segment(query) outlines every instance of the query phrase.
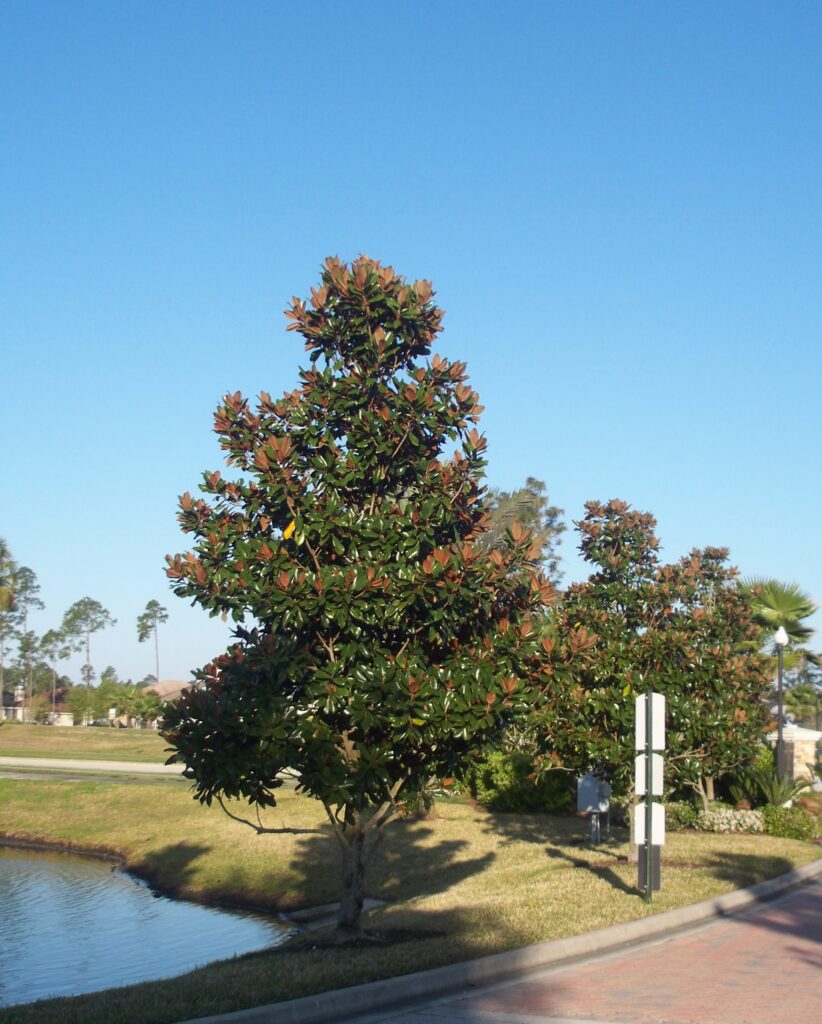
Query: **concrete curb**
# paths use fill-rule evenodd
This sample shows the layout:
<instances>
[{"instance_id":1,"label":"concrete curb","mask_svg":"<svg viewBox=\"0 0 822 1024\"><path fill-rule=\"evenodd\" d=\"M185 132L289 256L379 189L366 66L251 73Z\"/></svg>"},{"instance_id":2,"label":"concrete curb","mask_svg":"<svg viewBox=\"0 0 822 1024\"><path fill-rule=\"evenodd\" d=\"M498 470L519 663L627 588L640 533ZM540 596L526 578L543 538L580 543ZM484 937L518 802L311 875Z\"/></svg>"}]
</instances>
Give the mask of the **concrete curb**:
<instances>
[{"instance_id":1,"label":"concrete curb","mask_svg":"<svg viewBox=\"0 0 822 1024\"><path fill-rule=\"evenodd\" d=\"M180 1024L321 1024L326 1021L342 1021L351 1016L387 1009L427 997L445 996L462 988L499 982L538 969L610 951L689 928L712 919L738 914L775 895L822 875L821 858L788 873L711 900L577 936L551 941L438 968L231 1013L186 1021Z\"/></svg>"}]
</instances>

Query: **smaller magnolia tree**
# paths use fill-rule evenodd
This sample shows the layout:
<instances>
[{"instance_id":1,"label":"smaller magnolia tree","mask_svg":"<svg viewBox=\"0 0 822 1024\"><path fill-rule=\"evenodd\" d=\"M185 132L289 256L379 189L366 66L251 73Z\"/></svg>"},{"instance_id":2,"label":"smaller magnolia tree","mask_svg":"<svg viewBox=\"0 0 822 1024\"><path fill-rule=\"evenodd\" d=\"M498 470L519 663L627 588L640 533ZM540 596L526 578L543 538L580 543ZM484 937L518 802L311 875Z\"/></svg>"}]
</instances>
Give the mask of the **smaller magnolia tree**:
<instances>
[{"instance_id":1,"label":"smaller magnolia tree","mask_svg":"<svg viewBox=\"0 0 822 1024\"><path fill-rule=\"evenodd\" d=\"M260 811L274 806L284 772L294 775L299 790L319 799L342 852L340 930L359 930L365 870L387 822L433 778L446 777L509 716L528 708L541 677L543 649L533 622L555 595L535 563L540 550L523 528L513 524L504 547L484 552L477 543L488 525L482 482L485 440L475 427L481 409L461 363L428 354L443 319L428 281L408 283L389 268L363 256L349 266L330 258L309 301L295 299L286 315L305 341L311 364L300 372L300 386L276 400L263 391L255 408L240 393L227 395L215 414L215 428L228 462L240 475L229 481L218 471L204 473L201 499L183 494L179 522L194 539L193 551L167 559L176 593L237 622L236 643L197 674L200 682L165 711L164 734L202 803L217 801L231 816L262 833L305 831L264 824ZM254 818L242 810L242 801L255 808Z\"/></svg>"},{"instance_id":2,"label":"smaller magnolia tree","mask_svg":"<svg viewBox=\"0 0 822 1024\"><path fill-rule=\"evenodd\" d=\"M673 565L660 564L653 516L631 509L625 502L614 500L607 503L589 502L579 528L583 557L596 568L589 579L571 586L555 620L561 634L576 625L597 637L586 658L573 666L573 686L557 691L545 717L551 745L564 764L580 770L605 769L624 793L630 788L634 762L635 697L649 689L665 694L667 709L666 770L670 784L694 788L707 805L713 779L751 761L768 720L765 696L768 680L766 661L757 651L759 632L746 599L737 586L737 571L727 564L728 550L719 547L696 550Z\"/></svg>"}]
</instances>

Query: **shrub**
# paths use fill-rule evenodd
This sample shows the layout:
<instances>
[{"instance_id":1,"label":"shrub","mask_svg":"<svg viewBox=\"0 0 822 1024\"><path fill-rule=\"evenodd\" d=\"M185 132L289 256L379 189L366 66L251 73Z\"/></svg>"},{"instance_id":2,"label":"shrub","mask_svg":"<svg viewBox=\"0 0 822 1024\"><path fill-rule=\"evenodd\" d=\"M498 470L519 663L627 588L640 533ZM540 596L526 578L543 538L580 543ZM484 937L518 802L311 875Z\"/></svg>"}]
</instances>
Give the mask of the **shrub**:
<instances>
[{"instance_id":1,"label":"shrub","mask_svg":"<svg viewBox=\"0 0 822 1024\"><path fill-rule=\"evenodd\" d=\"M780 806L791 800L804 790L810 787L810 783L805 779L794 780L787 776L780 776L776 773L757 772L755 776L766 805Z\"/></svg>"},{"instance_id":2,"label":"shrub","mask_svg":"<svg viewBox=\"0 0 822 1024\"><path fill-rule=\"evenodd\" d=\"M729 781L728 792L735 806L742 802L748 802L753 807L759 806L769 801L763 796L760 780L765 780L766 784L769 779L776 775L775 752L770 746L764 744L759 747L755 758L746 767L737 769Z\"/></svg>"},{"instance_id":3,"label":"shrub","mask_svg":"<svg viewBox=\"0 0 822 1024\"><path fill-rule=\"evenodd\" d=\"M700 811L697 815L697 820L694 827L703 831L719 833L740 833L763 832L765 828L765 821L761 811L751 810L738 810L730 808L713 806L707 811Z\"/></svg>"},{"instance_id":4,"label":"shrub","mask_svg":"<svg viewBox=\"0 0 822 1024\"><path fill-rule=\"evenodd\" d=\"M813 839L817 832L817 821L808 811L800 807L787 807L769 805L764 807L762 813L765 825L765 830L768 834L781 838L803 840L807 841Z\"/></svg>"},{"instance_id":5,"label":"shrub","mask_svg":"<svg viewBox=\"0 0 822 1024\"><path fill-rule=\"evenodd\" d=\"M795 801L796 805L803 808L813 815L818 817L822 817L822 792L805 792Z\"/></svg>"},{"instance_id":6,"label":"shrub","mask_svg":"<svg viewBox=\"0 0 822 1024\"><path fill-rule=\"evenodd\" d=\"M614 797L612 796L610 804L610 823L614 826L630 827L631 813L633 802L631 798L623 796Z\"/></svg>"},{"instance_id":7,"label":"shrub","mask_svg":"<svg viewBox=\"0 0 822 1024\"><path fill-rule=\"evenodd\" d=\"M667 804L665 810L666 830L675 831L697 827L698 812L694 806L686 801L674 801Z\"/></svg>"},{"instance_id":8,"label":"shrub","mask_svg":"<svg viewBox=\"0 0 822 1024\"><path fill-rule=\"evenodd\" d=\"M469 774L469 781L473 795L477 801L495 811L556 813L570 810L573 798L572 787L573 777L567 773L555 770L543 773L538 780L532 777L533 760L529 755L519 752L490 751L480 758Z\"/></svg>"},{"instance_id":9,"label":"shrub","mask_svg":"<svg viewBox=\"0 0 822 1024\"><path fill-rule=\"evenodd\" d=\"M788 775L780 776L774 768L761 765L739 774L737 783L730 787L731 796L737 804L746 800L755 806L772 805L782 805L793 799L799 793L808 788L810 783L803 779L793 780Z\"/></svg>"}]
</instances>

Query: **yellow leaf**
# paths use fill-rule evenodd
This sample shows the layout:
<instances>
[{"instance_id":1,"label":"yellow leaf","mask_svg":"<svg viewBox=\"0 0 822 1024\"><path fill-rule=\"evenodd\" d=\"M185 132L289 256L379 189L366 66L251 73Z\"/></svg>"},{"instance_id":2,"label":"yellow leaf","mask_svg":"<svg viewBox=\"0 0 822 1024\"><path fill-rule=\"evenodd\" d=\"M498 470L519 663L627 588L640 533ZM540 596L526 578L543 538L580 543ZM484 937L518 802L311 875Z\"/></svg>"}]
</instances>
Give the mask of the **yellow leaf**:
<instances>
[{"instance_id":1,"label":"yellow leaf","mask_svg":"<svg viewBox=\"0 0 822 1024\"><path fill-rule=\"evenodd\" d=\"M416 718L412 718L412 723L417 726L423 726L426 722L422 719Z\"/></svg>"},{"instance_id":2,"label":"yellow leaf","mask_svg":"<svg viewBox=\"0 0 822 1024\"><path fill-rule=\"evenodd\" d=\"M623 687L622 694L624 696L628 696L631 692L632 688L630 682Z\"/></svg>"},{"instance_id":3,"label":"yellow leaf","mask_svg":"<svg viewBox=\"0 0 822 1024\"><path fill-rule=\"evenodd\" d=\"M296 525L296 521L292 521L286 528L283 533L283 538L287 540L291 537L295 530Z\"/></svg>"}]
</instances>

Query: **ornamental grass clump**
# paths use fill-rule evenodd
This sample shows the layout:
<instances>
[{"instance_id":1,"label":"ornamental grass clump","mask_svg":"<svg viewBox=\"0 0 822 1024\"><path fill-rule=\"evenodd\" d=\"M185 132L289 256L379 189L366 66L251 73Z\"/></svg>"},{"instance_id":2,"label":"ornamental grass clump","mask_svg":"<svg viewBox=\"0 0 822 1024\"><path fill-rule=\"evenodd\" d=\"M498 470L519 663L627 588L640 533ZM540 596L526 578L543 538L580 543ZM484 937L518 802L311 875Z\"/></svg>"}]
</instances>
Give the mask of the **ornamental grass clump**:
<instances>
[{"instance_id":1,"label":"ornamental grass clump","mask_svg":"<svg viewBox=\"0 0 822 1024\"><path fill-rule=\"evenodd\" d=\"M732 833L760 833L765 831L765 820L763 812L755 810L741 810L723 807L718 807L699 812L694 827L702 831L727 834Z\"/></svg>"}]
</instances>

